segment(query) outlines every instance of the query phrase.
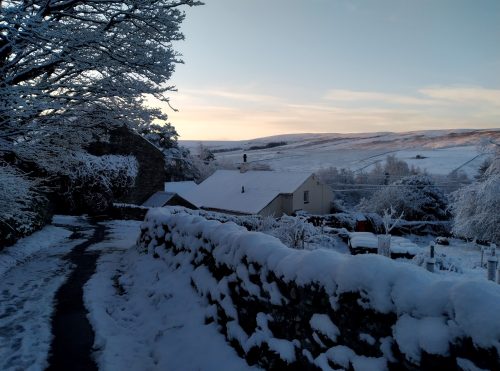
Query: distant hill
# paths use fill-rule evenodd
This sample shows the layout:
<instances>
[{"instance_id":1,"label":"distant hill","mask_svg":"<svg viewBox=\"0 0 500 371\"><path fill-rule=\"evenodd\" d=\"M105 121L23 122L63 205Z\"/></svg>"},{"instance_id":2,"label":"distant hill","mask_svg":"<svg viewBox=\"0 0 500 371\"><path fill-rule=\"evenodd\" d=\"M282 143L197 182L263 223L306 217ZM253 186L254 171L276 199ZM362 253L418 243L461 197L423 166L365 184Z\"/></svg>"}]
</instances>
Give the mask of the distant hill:
<instances>
[{"instance_id":1,"label":"distant hill","mask_svg":"<svg viewBox=\"0 0 500 371\"><path fill-rule=\"evenodd\" d=\"M486 156L478 150L479 143L490 140L500 143L500 129L486 129L482 130L468 129L432 130L397 133L389 132L345 134L331 133L321 133L287 134L241 141L181 141L180 143L196 151L196 147L201 143L216 152L216 157L230 162L241 162L243 153L246 153L250 162L261 162L269 164L272 168L282 170L317 170L328 166L345 167L360 171L368 169L377 162L381 161L389 154L394 154L412 164L435 174L447 174L454 170L462 170L472 177Z\"/></svg>"}]
</instances>

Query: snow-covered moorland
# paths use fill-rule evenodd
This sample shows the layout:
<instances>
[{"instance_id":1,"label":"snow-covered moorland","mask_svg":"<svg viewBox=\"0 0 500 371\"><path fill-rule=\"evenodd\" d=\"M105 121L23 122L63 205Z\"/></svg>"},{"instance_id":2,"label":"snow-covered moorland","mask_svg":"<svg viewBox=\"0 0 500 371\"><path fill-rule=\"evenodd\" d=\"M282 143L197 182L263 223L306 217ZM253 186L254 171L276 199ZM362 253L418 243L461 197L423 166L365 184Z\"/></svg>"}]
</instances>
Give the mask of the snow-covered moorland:
<instances>
[{"instance_id":1,"label":"snow-covered moorland","mask_svg":"<svg viewBox=\"0 0 500 371\"><path fill-rule=\"evenodd\" d=\"M470 176L474 176L477 168L486 156L478 151L477 147L483 138L499 140L500 132L497 128L492 130L444 130L391 133L384 132L380 133L338 134L333 133L315 134L296 134L275 136L245 141L207 141L201 142L206 147L217 152L216 158L226 162L241 163L244 152L248 155L248 162L265 163L274 169L297 171L315 171L332 166L351 169L355 171L368 170L381 161L389 154L394 154L411 165L425 169L430 173L445 175L455 170L462 170ZM195 151L201 141L180 141L180 143ZM275 148L268 143L285 143Z\"/></svg>"}]
</instances>

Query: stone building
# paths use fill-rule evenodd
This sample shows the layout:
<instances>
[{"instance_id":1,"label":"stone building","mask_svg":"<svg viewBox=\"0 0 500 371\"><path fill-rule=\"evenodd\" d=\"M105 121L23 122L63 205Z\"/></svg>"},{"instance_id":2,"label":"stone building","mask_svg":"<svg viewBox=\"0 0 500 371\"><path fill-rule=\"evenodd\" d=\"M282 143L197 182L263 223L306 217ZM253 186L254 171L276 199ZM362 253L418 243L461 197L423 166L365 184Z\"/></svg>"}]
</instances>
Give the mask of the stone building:
<instances>
[{"instance_id":1,"label":"stone building","mask_svg":"<svg viewBox=\"0 0 500 371\"><path fill-rule=\"evenodd\" d=\"M98 156L113 154L116 155L132 155L136 157L139 167L134 187L127 194L120 197L115 200L117 202L137 204L141 204L147 200L151 195L158 191L163 191L166 178L165 169L165 160L162 152L148 141L138 134L133 132L125 126L111 130L109 133L109 140L105 142L101 141L92 143L88 148L89 153Z\"/></svg>"}]
</instances>

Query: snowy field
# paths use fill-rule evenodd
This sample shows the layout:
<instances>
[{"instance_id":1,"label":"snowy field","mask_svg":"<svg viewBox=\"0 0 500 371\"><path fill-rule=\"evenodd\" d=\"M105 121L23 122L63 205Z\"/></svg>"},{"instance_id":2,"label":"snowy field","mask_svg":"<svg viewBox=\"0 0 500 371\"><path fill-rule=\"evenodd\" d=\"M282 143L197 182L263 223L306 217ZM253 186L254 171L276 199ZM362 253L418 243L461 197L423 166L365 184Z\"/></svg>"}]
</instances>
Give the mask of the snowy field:
<instances>
[{"instance_id":1,"label":"snowy field","mask_svg":"<svg viewBox=\"0 0 500 371\"><path fill-rule=\"evenodd\" d=\"M478 145L483 139L500 139L500 130L493 129L486 131L432 131L405 133L337 134L313 134L285 135L245 141L212 142L180 141L195 153L200 143L209 148L217 151L235 148L239 150L216 153L216 158L221 161L231 163L242 163L243 152L247 154L249 163L268 163L274 170L305 171L314 171L332 166L340 168L348 168L359 171L368 170L378 162L383 161L387 155L392 154L403 160L432 174L445 175L454 170L461 170L470 176L474 176L485 157L479 152ZM286 145L265 149L249 150L253 146L265 146L273 142L286 142Z\"/></svg>"}]
</instances>

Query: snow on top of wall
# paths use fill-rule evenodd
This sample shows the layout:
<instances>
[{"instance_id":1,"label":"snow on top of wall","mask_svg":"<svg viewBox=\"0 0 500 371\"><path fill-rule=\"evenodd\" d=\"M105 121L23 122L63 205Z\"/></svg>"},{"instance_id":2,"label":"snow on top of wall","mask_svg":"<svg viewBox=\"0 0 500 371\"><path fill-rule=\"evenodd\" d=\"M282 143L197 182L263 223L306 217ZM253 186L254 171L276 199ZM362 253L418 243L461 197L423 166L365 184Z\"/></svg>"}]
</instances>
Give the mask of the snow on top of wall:
<instances>
[{"instance_id":1,"label":"snow on top of wall","mask_svg":"<svg viewBox=\"0 0 500 371\"><path fill-rule=\"evenodd\" d=\"M217 209L249 214L256 214L269 204L274 198L283 193L287 194L292 193L313 174L309 172L287 172L265 171L251 171L243 172L231 170L219 170L185 195L188 200L197 206L212 209ZM244 192L241 191L244 186Z\"/></svg>"},{"instance_id":2,"label":"snow on top of wall","mask_svg":"<svg viewBox=\"0 0 500 371\"><path fill-rule=\"evenodd\" d=\"M338 295L348 292L357 292L363 297L362 305L383 313L394 312L400 317L393 330L400 349L406 349L410 358L418 357L418 349L431 350L440 353L444 352L442 337L446 336L450 342L459 337L470 336L476 345L487 348L494 347L500 350L500 286L492 282L469 280L457 277L444 277L407 263L399 262L377 255L361 255L351 256L324 249L309 251L286 248L277 238L257 232L249 232L233 223L222 224L216 221L208 221L202 217L179 213L174 215L167 209L153 209L148 212L142 228L148 229L154 245L158 233L164 233L160 225L168 225L172 232L174 244L182 244L184 248L196 250L198 245L191 242L195 235L209 242L203 242L203 247L211 252L218 264L225 264L235 270L244 261L259 264L264 272L270 270L287 282L295 281L300 286L313 283L321 285L329 295L333 308ZM426 328L433 323L439 323L440 331L434 338L426 338ZM418 322L425 325L421 332L409 331L409 324Z\"/></svg>"}]
</instances>

